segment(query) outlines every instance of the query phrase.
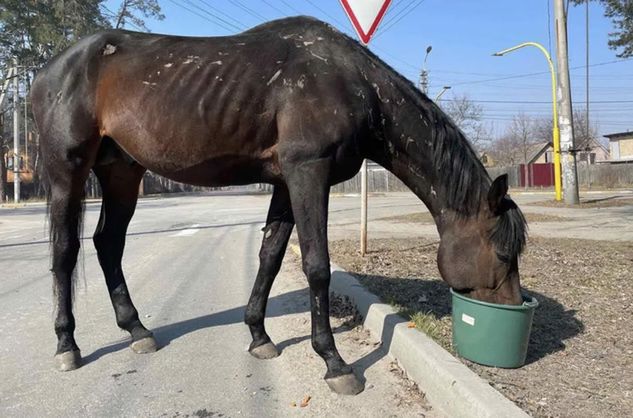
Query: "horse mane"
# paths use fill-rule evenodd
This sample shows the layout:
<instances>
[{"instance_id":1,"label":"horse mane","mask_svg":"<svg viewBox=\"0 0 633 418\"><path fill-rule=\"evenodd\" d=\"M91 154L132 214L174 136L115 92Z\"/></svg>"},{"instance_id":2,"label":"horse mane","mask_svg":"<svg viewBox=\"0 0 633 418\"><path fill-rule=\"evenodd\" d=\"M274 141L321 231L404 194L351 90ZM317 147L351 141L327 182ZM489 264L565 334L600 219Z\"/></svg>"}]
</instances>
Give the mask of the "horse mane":
<instances>
[{"instance_id":1,"label":"horse mane","mask_svg":"<svg viewBox=\"0 0 633 418\"><path fill-rule=\"evenodd\" d=\"M464 217L474 216L478 213L481 201L491 184L491 180L476 153L462 131L455 124L448 115L425 95L409 80L403 76L367 48L363 46L357 41L343 34L348 39L355 44L372 63L385 70L384 74L389 77L400 94L406 97L411 105L415 105L430 124L431 130L432 158L435 171L434 174L441 188L448 207Z\"/></svg>"},{"instance_id":2,"label":"horse mane","mask_svg":"<svg viewBox=\"0 0 633 418\"><path fill-rule=\"evenodd\" d=\"M496 246L498 255L502 259L512 260L521 255L524 249L527 239L527 222L523 214L514 201L507 197L503 201L502 213L498 217L497 221L490 232L490 238Z\"/></svg>"},{"instance_id":3,"label":"horse mane","mask_svg":"<svg viewBox=\"0 0 633 418\"><path fill-rule=\"evenodd\" d=\"M466 136L444 111L419 90L411 81L403 76L367 48L348 36L346 37L356 44L373 63L382 67L399 88L399 92L406 95L410 101L420 109L430 123L431 129L432 159L434 164L436 180L440 187L448 207L456 212L459 217L465 218L479 215L482 200L487 200L487 194L492 183L489 175ZM527 221L519 208L510 198L506 197L495 224L490 231L490 239L496 245L500 257L513 259L521 254L525 246L527 238Z\"/></svg>"}]
</instances>

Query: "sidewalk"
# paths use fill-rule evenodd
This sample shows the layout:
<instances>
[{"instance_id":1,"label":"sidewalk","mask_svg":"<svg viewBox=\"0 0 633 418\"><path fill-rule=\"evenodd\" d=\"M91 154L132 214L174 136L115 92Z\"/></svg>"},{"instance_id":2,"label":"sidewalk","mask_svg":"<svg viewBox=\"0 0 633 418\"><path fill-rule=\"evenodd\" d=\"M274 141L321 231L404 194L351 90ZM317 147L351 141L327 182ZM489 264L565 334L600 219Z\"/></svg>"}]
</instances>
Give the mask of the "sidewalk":
<instances>
[{"instance_id":1,"label":"sidewalk","mask_svg":"<svg viewBox=\"0 0 633 418\"><path fill-rule=\"evenodd\" d=\"M512 196L525 214L533 214L552 215L566 219L562 221L529 222L529 235L550 238L568 238L616 241L633 241L633 205L616 207L580 209L537 206L533 203L550 199L549 193L541 195L516 193ZM435 225L430 222L416 223L388 220L384 218L429 211L414 195L405 193L395 193L386 195L370 197L368 215L368 238L398 238L425 237L439 239ZM333 197L331 201L329 237L334 240L359 236L359 197ZM337 208L340 206L348 206L344 211ZM586 197L594 199L596 195L592 194Z\"/></svg>"}]
</instances>

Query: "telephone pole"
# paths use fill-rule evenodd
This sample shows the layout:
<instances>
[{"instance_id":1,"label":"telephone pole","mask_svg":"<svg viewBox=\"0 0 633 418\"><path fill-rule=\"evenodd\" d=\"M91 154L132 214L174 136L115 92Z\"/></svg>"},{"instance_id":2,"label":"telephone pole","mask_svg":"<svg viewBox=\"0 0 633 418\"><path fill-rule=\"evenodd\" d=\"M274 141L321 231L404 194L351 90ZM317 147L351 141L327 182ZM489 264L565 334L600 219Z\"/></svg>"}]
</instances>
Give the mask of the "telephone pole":
<instances>
[{"instance_id":1,"label":"telephone pole","mask_svg":"<svg viewBox=\"0 0 633 418\"><path fill-rule=\"evenodd\" d=\"M565 203L573 205L579 204L579 198L575 149L573 126L573 118L568 60L567 31L567 17L564 4L564 0L554 0L555 15L556 21L558 82L558 97L560 105L559 119L563 186L563 194Z\"/></svg>"},{"instance_id":2,"label":"telephone pole","mask_svg":"<svg viewBox=\"0 0 633 418\"><path fill-rule=\"evenodd\" d=\"M13 82L14 86L14 90L13 103L14 107L13 112L13 133L14 139L13 162L14 186L14 203L19 203L20 197L20 166L19 143L20 128L19 127L19 86L18 65L17 58L14 61L15 70Z\"/></svg>"}]
</instances>

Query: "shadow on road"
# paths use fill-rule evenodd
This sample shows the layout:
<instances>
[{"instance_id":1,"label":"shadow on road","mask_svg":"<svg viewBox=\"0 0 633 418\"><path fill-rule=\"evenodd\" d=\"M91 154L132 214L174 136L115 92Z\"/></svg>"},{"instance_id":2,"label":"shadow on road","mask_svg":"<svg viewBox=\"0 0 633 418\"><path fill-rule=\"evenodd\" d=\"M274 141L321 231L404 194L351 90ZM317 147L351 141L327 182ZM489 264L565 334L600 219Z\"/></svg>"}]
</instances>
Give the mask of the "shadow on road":
<instances>
[{"instance_id":1,"label":"shadow on road","mask_svg":"<svg viewBox=\"0 0 633 418\"><path fill-rule=\"evenodd\" d=\"M245 305L235 308L162 326L152 330L160 348L167 346L173 341L186 335L202 329L240 323L244 320ZM308 312L307 302L309 299L307 289L303 289L271 297L268 302L266 317L276 317L288 314ZM123 341L100 348L82 359L86 364L97 360L105 355L125 349L129 346L130 341ZM288 347L291 343L287 343L282 347ZM292 344L303 341L299 339Z\"/></svg>"},{"instance_id":2,"label":"shadow on road","mask_svg":"<svg viewBox=\"0 0 633 418\"><path fill-rule=\"evenodd\" d=\"M538 299L540 305L535 314L526 364L529 364L565 348L565 340L573 337L584 331L584 325L576 316L576 311L567 309L556 300L535 292L527 292ZM404 306L411 303L407 295L427 295L429 303L423 309L438 318L442 318L451 314L451 301L448 287L444 282L436 280L418 280L373 276L355 275L362 281L370 281L376 286L406 286L408 291L395 296L392 302ZM156 340L161 348L186 335L203 329L239 323L243 322L245 306L234 308L158 327L153 330ZM391 345L396 325L407 321L401 315L391 314L386 317L381 337L382 344L353 363L354 370L363 381L366 370L386 355ZM269 301L267 311L267 317L277 317L285 315L308 312L309 294L306 288L271 297ZM105 355L125 349L129 346L129 341L123 341L100 348L82 359L86 364L97 360ZM310 335L301 335L276 343L280 351L310 338ZM332 330L336 333L351 329L355 324L346 323ZM366 317L367 312L360 312L362 317ZM332 280L336 280L335 272Z\"/></svg>"},{"instance_id":3,"label":"shadow on road","mask_svg":"<svg viewBox=\"0 0 633 418\"><path fill-rule=\"evenodd\" d=\"M160 349L168 346L171 342L189 334L203 329L233 324L242 323L246 305L235 308L165 325L152 330ZM309 288L304 288L269 298L266 317L270 318L299 313L309 312ZM353 363L354 369L364 382L364 374L366 370L387 354L379 347ZM83 363L87 364L98 360L102 357L115 352L128 349L131 340L125 340L98 349L83 358ZM277 343L277 348L282 352L288 347L310 339L310 335L300 335ZM335 334L346 331L358 324L346 322L332 329ZM390 341L390 335L383 335L383 341ZM402 317L394 316L392 321L401 321ZM331 317L338 317L337 313L334 309Z\"/></svg>"}]
</instances>

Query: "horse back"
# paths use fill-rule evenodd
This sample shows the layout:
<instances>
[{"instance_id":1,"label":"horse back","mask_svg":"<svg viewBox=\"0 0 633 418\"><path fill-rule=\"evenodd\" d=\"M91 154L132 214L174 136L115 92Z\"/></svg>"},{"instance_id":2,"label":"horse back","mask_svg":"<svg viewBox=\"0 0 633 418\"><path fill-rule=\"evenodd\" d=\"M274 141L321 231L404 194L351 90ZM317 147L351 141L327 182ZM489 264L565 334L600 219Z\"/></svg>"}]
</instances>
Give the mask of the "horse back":
<instances>
[{"instance_id":1,"label":"horse back","mask_svg":"<svg viewBox=\"0 0 633 418\"><path fill-rule=\"evenodd\" d=\"M365 120L360 100L373 92L368 82L361 78L354 60L355 46L349 39L325 24L311 19L295 18L265 24L235 36L207 38L179 37L112 30L99 33L86 38L56 58L38 75L34 88L34 100L47 103L40 113L69 113L78 115L75 119L96 127L99 137L111 137L122 150L149 169L178 180L210 185L197 180L205 174L216 179L212 185L268 180L279 176L278 149L281 129L290 125L294 129L285 131L288 141L309 141L303 145L317 153L332 148L332 142L352 135ZM240 172L239 167L248 168L253 177L239 179L223 178L223 172ZM315 132L310 139L296 132L297 120L304 120L306 131Z\"/></svg>"}]
</instances>

